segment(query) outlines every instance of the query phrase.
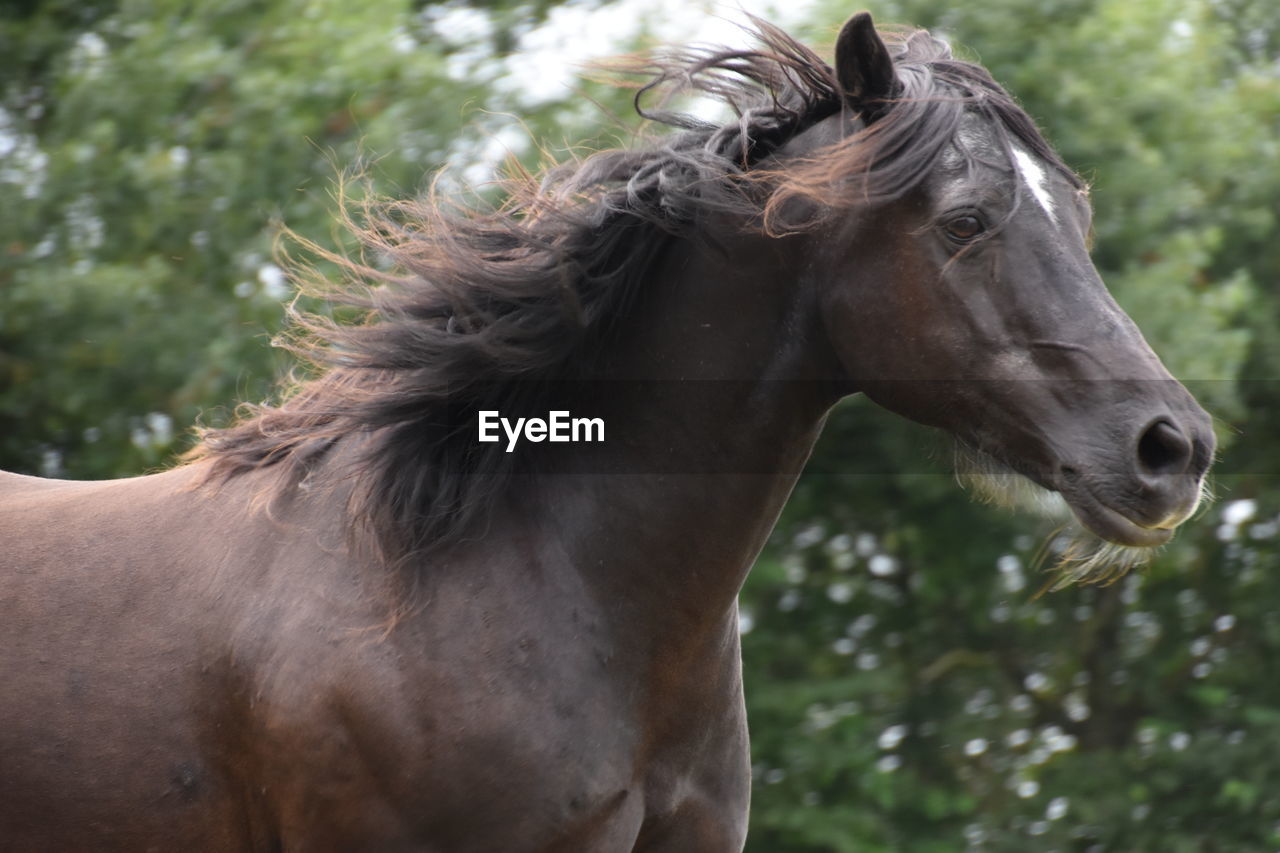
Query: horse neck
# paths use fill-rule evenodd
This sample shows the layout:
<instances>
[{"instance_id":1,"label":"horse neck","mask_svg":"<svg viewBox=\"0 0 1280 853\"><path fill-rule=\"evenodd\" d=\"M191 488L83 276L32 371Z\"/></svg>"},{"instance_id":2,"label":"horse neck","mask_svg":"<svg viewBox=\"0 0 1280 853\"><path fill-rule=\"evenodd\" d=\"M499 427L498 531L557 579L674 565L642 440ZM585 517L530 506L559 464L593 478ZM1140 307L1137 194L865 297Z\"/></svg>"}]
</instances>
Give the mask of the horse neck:
<instances>
[{"instance_id":1,"label":"horse neck","mask_svg":"<svg viewBox=\"0 0 1280 853\"><path fill-rule=\"evenodd\" d=\"M724 626L733 614L738 590L773 526L818 435L823 416L835 398L830 385L813 380L829 373L824 353L814 353L813 310L806 304L804 283L796 278L804 253L800 241L736 237L708 247L674 241L645 283L601 371L611 386L605 454L616 454L608 468L624 474L552 477L548 484L562 544L590 587L609 600L623 602L637 629L687 637L696 623Z\"/></svg>"}]
</instances>

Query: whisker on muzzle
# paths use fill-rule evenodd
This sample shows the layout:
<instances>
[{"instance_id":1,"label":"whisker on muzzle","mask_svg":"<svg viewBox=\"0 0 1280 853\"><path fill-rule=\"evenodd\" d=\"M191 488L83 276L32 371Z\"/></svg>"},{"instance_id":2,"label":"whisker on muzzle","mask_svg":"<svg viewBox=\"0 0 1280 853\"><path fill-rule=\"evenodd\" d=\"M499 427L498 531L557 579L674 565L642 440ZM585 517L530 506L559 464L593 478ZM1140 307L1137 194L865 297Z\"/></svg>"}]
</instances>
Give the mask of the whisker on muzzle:
<instances>
[{"instance_id":1,"label":"whisker on muzzle","mask_svg":"<svg viewBox=\"0 0 1280 853\"><path fill-rule=\"evenodd\" d=\"M1074 584L1110 585L1132 570L1148 563L1161 548L1120 545L1102 540L1082 526L1061 494L1041 487L987 453L957 442L955 452L956 480L980 501L1013 510L1027 512L1060 523L1038 551L1033 564L1048 565L1047 571L1055 574L1036 595L1063 589ZM1201 503L1212 500L1211 488L1201 481ZM1065 547L1057 549L1052 546L1065 538Z\"/></svg>"}]
</instances>

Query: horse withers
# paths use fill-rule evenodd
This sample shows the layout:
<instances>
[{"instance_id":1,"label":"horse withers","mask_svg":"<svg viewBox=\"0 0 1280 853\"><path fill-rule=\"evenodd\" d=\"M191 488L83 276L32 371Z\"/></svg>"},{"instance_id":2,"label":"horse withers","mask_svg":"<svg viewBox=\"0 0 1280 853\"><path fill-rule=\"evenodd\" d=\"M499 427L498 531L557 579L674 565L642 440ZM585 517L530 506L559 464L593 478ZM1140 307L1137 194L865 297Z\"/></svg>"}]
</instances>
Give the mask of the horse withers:
<instances>
[{"instance_id":1,"label":"horse withers","mask_svg":"<svg viewBox=\"0 0 1280 853\"><path fill-rule=\"evenodd\" d=\"M1083 186L991 76L922 31L882 37L862 13L840 32L833 68L782 32L758 21L759 50L678 52L646 65L655 86L690 85L725 99L737 116L723 125L655 112L681 130L640 149L601 152L518 187L504 209L466 214L431 201L375 210L360 236L399 266L390 271L336 258L370 286L325 293L371 312L358 327L300 318L323 370L284 399L204 438L187 464L159 474L102 483L0 477L0 846L7 850L734 851L744 844L750 779L735 598L833 404L854 393L955 436L980 489L1076 519L1081 548L1066 576L1091 581L1139 560L1194 511L1214 444L1208 416L1168 373L1104 288L1085 251L1091 211ZM602 421L602 441L575 445L478 441L480 418L517 418L569 409Z\"/></svg>"}]
</instances>

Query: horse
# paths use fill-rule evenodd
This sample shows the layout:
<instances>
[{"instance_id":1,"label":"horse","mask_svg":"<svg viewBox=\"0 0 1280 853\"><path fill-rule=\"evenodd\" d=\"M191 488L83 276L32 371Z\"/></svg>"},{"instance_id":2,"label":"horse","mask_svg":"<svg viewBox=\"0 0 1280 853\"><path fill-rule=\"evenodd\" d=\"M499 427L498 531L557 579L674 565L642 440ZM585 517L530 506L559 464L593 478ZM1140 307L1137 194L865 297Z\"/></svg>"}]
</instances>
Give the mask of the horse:
<instances>
[{"instance_id":1,"label":"horse","mask_svg":"<svg viewBox=\"0 0 1280 853\"><path fill-rule=\"evenodd\" d=\"M303 287L367 315L362 324L297 311L291 345L315 365L279 402L247 408L233 424L205 431L186 463L147 476L94 483L0 477L0 662L0 837L6 850L733 851L744 846L751 780L735 600L833 405L853 393L956 438L970 479L988 495L1075 518L1083 550L1064 570L1071 581L1102 580L1151 554L1196 508L1215 447L1210 421L1107 292L1088 255L1091 209L1087 190L1003 87L924 30L882 32L861 12L839 31L832 65L771 24L754 20L755 49L677 49L627 67L649 76L636 107L673 131L510 181L510 201L485 208L435 196L373 205L347 218L378 262L334 255L344 281L326 284L299 272ZM707 122L648 99L689 89L722 99L733 118Z\"/></svg>"}]
</instances>

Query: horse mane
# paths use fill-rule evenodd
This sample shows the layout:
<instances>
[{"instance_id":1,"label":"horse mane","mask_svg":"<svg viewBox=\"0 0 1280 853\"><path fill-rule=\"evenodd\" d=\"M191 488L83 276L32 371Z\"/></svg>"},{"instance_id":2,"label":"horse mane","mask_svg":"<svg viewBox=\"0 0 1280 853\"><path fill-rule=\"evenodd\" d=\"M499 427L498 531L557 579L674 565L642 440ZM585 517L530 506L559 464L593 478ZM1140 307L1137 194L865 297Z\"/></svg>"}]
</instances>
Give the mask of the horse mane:
<instances>
[{"instance_id":1,"label":"horse mane","mask_svg":"<svg viewBox=\"0 0 1280 853\"><path fill-rule=\"evenodd\" d=\"M267 487L277 497L315 480L327 467L345 468L331 476L350 479L349 519L369 531L383 559L392 562L458 542L472 530L521 465L521 454L475 441L477 410L537 412L549 381L582 377L605 349L665 243L691 237L708 215L727 215L748 228L774 235L818 226L827 212L897 199L921 181L957 134L962 114L975 110L1079 186L1078 179L1055 155L1025 113L982 67L952 58L949 47L920 30L885 35L903 88L889 109L868 127L851 121L849 135L811 157L782 164L770 158L787 142L824 119L850 108L833 71L818 55L777 28L753 17L755 50L680 48L652 57L614 62L610 70L648 76L635 97L640 115L679 131L636 148L601 151L535 175L518 172L503 184L508 200L497 208L471 209L444 201L434 189L425 199L363 205L359 217L342 216L376 263L325 251L304 240L305 247L343 271L344 283L325 283L309 266L290 266L301 292L366 312L364 323L348 324L290 308L292 331L284 343L314 368L311 378L292 381L281 403L241 406L237 421L223 429L205 429L187 459L207 463L206 481L219 482L250 471L271 469ZM716 98L731 108L735 119L718 125L664 108L672 96L692 92ZM343 466L323 466L340 444L355 449ZM644 105L653 94L661 97L657 108Z\"/></svg>"}]
</instances>

